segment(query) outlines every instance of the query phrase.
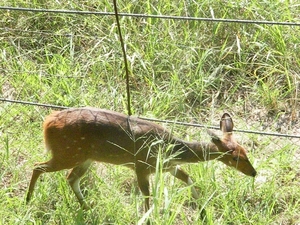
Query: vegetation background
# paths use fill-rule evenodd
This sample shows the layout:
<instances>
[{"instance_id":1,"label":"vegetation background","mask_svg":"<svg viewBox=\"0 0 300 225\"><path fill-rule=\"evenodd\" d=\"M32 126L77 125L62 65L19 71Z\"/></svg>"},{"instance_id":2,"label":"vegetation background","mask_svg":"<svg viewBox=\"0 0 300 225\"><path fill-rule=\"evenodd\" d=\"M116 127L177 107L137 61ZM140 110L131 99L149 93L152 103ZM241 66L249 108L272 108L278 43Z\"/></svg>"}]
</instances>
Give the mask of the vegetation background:
<instances>
[{"instance_id":1,"label":"vegetation background","mask_svg":"<svg viewBox=\"0 0 300 225\"><path fill-rule=\"evenodd\" d=\"M148 117L216 125L224 110L233 116L236 128L263 131L278 132L299 135L300 42L300 26L292 26L214 22L128 17L120 17L131 75L130 80L133 114ZM124 64L114 16L17 11L0 9L0 97L4 99L19 100L71 107L90 106L110 109L126 113L127 106ZM137 224L143 215L143 195L136 193L133 172L120 166L96 164L83 180L87 202L93 207L89 212L83 212L65 180L66 171L43 175L38 182L32 201L28 206L23 203L34 163L49 159L49 155L44 154L41 125L44 118L52 108L10 103L2 100L0 110L0 224ZM208 214L208 224L300 224L300 192L299 139L240 133L236 133L238 141L248 149L250 159L259 173L255 180L226 167L217 161L184 166L194 179L201 197L196 203L200 206L205 206ZM158 15L256 20L300 22L300 1L294 0L234 1L230 0L176 1L126 1L118 1L119 12ZM190 207L191 195L189 188L169 175L158 171L151 181L152 203L156 206L150 217L154 224L202 224L198 208ZM113 12L112 1L87 0L79 1L56 1L2 0L0 6ZM187 140L209 140L203 129L176 125L164 125L177 136Z\"/></svg>"}]
</instances>

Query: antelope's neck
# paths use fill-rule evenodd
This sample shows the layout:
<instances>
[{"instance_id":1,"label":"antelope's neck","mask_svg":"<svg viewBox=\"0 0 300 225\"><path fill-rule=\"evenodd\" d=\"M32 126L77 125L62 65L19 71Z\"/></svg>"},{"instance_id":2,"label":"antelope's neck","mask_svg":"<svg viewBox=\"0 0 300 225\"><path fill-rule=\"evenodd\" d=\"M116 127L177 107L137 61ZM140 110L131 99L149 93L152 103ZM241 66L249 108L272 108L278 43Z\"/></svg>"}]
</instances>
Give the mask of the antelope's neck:
<instances>
[{"instance_id":1,"label":"antelope's neck","mask_svg":"<svg viewBox=\"0 0 300 225\"><path fill-rule=\"evenodd\" d=\"M220 156L220 153L216 145L212 143L198 142L186 142L181 140L177 140L176 142L175 151L178 155L175 160L181 163L194 163L202 161L206 161L215 159Z\"/></svg>"}]
</instances>

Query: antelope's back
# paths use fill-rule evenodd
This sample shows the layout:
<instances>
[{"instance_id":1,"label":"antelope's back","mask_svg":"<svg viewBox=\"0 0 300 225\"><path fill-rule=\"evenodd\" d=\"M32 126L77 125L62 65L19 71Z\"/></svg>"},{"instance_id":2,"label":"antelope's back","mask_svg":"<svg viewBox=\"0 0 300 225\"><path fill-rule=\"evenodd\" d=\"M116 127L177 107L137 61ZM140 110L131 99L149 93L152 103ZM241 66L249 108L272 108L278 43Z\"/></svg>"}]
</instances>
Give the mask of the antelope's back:
<instances>
[{"instance_id":1,"label":"antelope's back","mask_svg":"<svg viewBox=\"0 0 300 225\"><path fill-rule=\"evenodd\" d=\"M128 116L117 112L101 109L93 108L75 108L54 112L45 119L44 126L44 133L46 148L51 151L53 156L57 154L64 154L64 158L76 154L80 154L87 159L91 158L95 160L117 164L122 164L132 162L137 156L136 152L145 146L145 142L151 142L158 137L164 137L168 132L162 127L156 124L133 117ZM144 158L143 154L138 158Z\"/></svg>"}]
</instances>

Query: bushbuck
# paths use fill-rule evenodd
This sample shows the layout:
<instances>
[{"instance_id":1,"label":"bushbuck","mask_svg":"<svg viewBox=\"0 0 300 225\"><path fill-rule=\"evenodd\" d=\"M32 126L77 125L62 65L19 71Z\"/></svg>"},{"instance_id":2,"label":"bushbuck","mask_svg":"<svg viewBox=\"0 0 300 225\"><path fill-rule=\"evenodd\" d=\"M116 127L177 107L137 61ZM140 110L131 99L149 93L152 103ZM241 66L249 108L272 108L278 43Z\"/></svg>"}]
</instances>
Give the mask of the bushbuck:
<instances>
[{"instance_id":1,"label":"bushbuck","mask_svg":"<svg viewBox=\"0 0 300 225\"><path fill-rule=\"evenodd\" d=\"M65 169L72 169L68 175L67 179L80 204L84 208L88 208L81 191L79 183L81 178L88 169L92 162L96 161L126 166L134 170L136 174L138 185L141 191L145 196L145 209L149 210L149 175L155 172L157 164L157 158L158 151L161 151L168 160L164 160L162 166L163 172L169 172L174 176L191 186L193 197L198 198L198 195L191 179L187 173L180 168L179 164L192 163L216 159L231 167L235 168L246 175L255 176L256 172L247 157L245 149L235 141L232 134L233 128L233 121L229 114L226 113L221 117L220 126L223 136L219 137L211 131L208 131L212 138L210 142L188 142L175 137L163 127L155 123L138 118L107 110L87 107L85 108L75 108L59 111L55 111L46 118L43 125L45 146L52 153L52 157L49 161L35 164L26 200L29 201L32 195L37 180L42 173L58 171Z\"/></svg>"}]
</instances>

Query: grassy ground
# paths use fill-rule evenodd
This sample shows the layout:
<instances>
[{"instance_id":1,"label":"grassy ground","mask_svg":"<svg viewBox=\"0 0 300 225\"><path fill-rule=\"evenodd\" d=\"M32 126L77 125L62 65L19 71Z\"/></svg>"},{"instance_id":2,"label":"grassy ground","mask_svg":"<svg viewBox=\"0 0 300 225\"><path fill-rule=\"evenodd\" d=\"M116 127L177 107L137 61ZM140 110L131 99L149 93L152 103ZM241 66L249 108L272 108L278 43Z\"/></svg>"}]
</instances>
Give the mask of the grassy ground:
<instances>
[{"instance_id":1,"label":"grassy ground","mask_svg":"<svg viewBox=\"0 0 300 225\"><path fill-rule=\"evenodd\" d=\"M299 26L289 26L202 22L121 17L121 24L127 51L131 76L132 109L135 115L216 125L224 110L232 114L236 128L300 134L299 117L299 73L300 69ZM114 17L107 16L36 13L0 10L0 29L0 97L72 107L89 105L126 113L126 94L124 65ZM143 216L143 196L136 192L133 172L122 167L96 164L83 180L87 202L93 206L87 213L81 210L65 179L65 171L45 175L38 181L32 203L24 205L26 191L34 163L48 159L49 155L44 154L41 127L43 119L52 110L48 108L2 102L0 109L0 224L136 224ZM237 140L248 149L250 159L259 173L256 179L249 178L216 162L183 166L193 177L201 197L196 203L201 207L205 205L208 216L208 224L299 224L300 196L299 140L258 135L237 133ZM240 19L300 22L300 9L297 1L266 1L118 1L120 12L175 15L197 17L234 18ZM151 181L152 203L155 207L150 216L154 224L201 224L200 209L190 206L192 200L189 188L166 174L158 171ZM0 6L101 11L113 11L112 1L49 1L3 0ZM186 140L209 140L203 129L172 125L165 125L177 135Z\"/></svg>"}]
</instances>

